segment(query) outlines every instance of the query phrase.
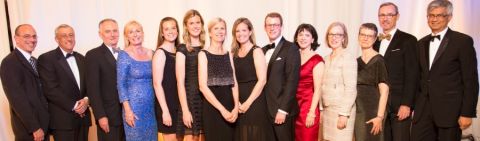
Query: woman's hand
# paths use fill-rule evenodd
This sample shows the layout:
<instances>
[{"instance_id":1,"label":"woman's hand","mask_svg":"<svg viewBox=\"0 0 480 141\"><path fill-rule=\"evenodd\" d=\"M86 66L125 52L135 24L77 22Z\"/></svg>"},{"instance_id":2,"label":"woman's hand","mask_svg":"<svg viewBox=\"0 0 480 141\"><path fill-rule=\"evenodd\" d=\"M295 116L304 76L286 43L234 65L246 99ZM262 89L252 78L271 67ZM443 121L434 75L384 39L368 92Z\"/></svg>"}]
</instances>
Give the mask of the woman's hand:
<instances>
[{"instance_id":1,"label":"woman's hand","mask_svg":"<svg viewBox=\"0 0 480 141\"><path fill-rule=\"evenodd\" d=\"M314 125L314 121L316 116L314 113L309 112L307 115L306 122L305 124L307 128L308 128Z\"/></svg>"},{"instance_id":2,"label":"woman's hand","mask_svg":"<svg viewBox=\"0 0 480 141\"><path fill-rule=\"evenodd\" d=\"M172 127L172 121L171 116L169 112L163 112L162 114L163 124L170 127L171 125Z\"/></svg>"},{"instance_id":3,"label":"woman's hand","mask_svg":"<svg viewBox=\"0 0 480 141\"><path fill-rule=\"evenodd\" d=\"M338 118L337 124L337 128L341 130L345 128L346 128L347 120L348 122L348 117L346 116L341 116L341 114Z\"/></svg>"},{"instance_id":4,"label":"woman's hand","mask_svg":"<svg viewBox=\"0 0 480 141\"><path fill-rule=\"evenodd\" d=\"M368 124L372 123L373 125L370 133L373 135L376 135L382 131L382 124L383 118L381 117L377 117L373 118L366 122L366 124Z\"/></svg>"},{"instance_id":5,"label":"woman's hand","mask_svg":"<svg viewBox=\"0 0 480 141\"><path fill-rule=\"evenodd\" d=\"M193 118L190 111L187 110L182 112L182 117L184 125L188 128L192 128Z\"/></svg>"},{"instance_id":6,"label":"woman's hand","mask_svg":"<svg viewBox=\"0 0 480 141\"><path fill-rule=\"evenodd\" d=\"M135 127L135 120L138 120L138 117L132 112L134 111L129 111L131 112L125 112L125 120L128 126L129 125L131 127Z\"/></svg>"}]
</instances>

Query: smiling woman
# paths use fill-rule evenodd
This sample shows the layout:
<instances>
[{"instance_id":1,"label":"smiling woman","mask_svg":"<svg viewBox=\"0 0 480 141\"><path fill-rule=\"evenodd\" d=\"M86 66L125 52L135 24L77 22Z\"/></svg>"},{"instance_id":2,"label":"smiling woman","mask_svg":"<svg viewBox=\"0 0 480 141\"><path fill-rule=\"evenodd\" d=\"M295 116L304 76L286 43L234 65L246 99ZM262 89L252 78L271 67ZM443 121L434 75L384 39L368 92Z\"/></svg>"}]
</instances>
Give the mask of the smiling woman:
<instances>
[{"instance_id":1,"label":"smiling woman","mask_svg":"<svg viewBox=\"0 0 480 141\"><path fill-rule=\"evenodd\" d=\"M282 34L286 37L293 37L294 29L301 23L310 23L317 29L318 33L325 33L329 24L334 21L343 21L348 29L357 29L362 22L375 22L378 26L378 7L383 1L360 0L354 1L317 1L313 0L305 1L290 0L280 1L269 1L247 0L237 1L231 0L223 1L215 0L193 1L171 1L167 0L145 1L91 0L59 0L39 1L9 0L8 4L12 28L25 23L32 24L37 31L38 37L38 45L32 56L37 56L52 49L57 47L52 30L61 23L66 23L75 28L76 46L74 50L82 54L95 47L102 42L98 35L97 24L101 19L110 18L115 19L122 28L129 20L137 20L143 24L145 37L142 43L146 48L155 49L156 45L159 20L168 16L176 19L183 19L185 12L191 9L195 9L202 13L202 18L209 19L220 16L224 18L227 24L231 25L236 18L244 16L251 20L253 26L258 30L254 30L259 47L267 44L269 40L265 32L264 15L270 12L278 12L284 17ZM430 1L414 1L392 0L400 9L398 18L397 27L419 38L431 32L427 22L427 14L425 9ZM480 42L480 26L477 26L480 21L480 11L480 1L474 0L452 0L454 7L453 12L455 17L451 19L449 27L472 36L475 43ZM9 119L10 115L7 101L3 94L0 95L0 120L0 140L13 140ZM3 59L9 52L9 44L7 32L0 32L0 58ZM0 31L7 31L4 3L0 1ZM194 30L200 32L200 42L183 40L180 42L191 43L196 47L210 44L208 39L205 44L205 37L203 30ZM332 50L327 47L327 43L322 40L321 45L317 51L323 56L327 55ZM358 54L358 48L349 47L345 49L352 54ZM95 141L95 126L92 126L90 140ZM125 48L124 37L120 36L119 48ZM383 16L387 19L396 17L388 13ZM351 34L349 39L356 39L357 34ZM226 43L232 42L233 38L225 38ZM318 38L322 39L329 35L320 34ZM435 14L435 19L442 19L441 15ZM340 35L330 35L337 39ZM180 30L184 31L184 26L180 26ZM178 20L179 24L186 22ZM274 28L278 25L268 25ZM227 29L232 30L230 25ZM185 35L181 33L180 38ZM225 46L227 50L230 46ZM7 134L2 136L3 132Z\"/></svg>"}]
</instances>

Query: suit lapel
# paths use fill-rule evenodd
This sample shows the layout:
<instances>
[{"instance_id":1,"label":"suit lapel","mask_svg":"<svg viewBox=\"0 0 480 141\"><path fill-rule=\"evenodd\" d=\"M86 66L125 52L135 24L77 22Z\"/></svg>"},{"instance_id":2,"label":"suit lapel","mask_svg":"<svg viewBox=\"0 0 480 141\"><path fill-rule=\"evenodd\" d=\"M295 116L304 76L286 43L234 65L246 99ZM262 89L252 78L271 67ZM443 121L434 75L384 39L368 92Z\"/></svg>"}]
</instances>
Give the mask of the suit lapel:
<instances>
[{"instance_id":1,"label":"suit lapel","mask_svg":"<svg viewBox=\"0 0 480 141\"><path fill-rule=\"evenodd\" d=\"M104 55L103 55L107 61L110 65L111 67L116 68L116 62L115 58L109 49L106 45L102 44L101 49L102 47L102 51Z\"/></svg>"},{"instance_id":2,"label":"suit lapel","mask_svg":"<svg viewBox=\"0 0 480 141\"><path fill-rule=\"evenodd\" d=\"M439 48L435 55L434 59L432 63L432 68L435 63L444 52L449 41L449 37L450 29L448 29L440 44Z\"/></svg>"},{"instance_id":3,"label":"suit lapel","mask_svg":"<svg viewBox=\"0 0 480 141\"><path fill-rule=\"evenodd\" d=\"M76 60L77 68L78 66L79 76L80 83L79 87L80 86L79 90L82 90L80 89L84 88L84 84L83 86L84 82L83 83L84 79L83 79L85 75L84 73L86 72L82 70L84 70L84 66L83 61L80 60L79 55L78 53L74 53L74 56Z\"/></svg>"},{"instance_id":4,"label":"suit lapel","mask_svg":"<svg viewBox=\"0 0 480 141\"><path fill-rule=\"evenodd\" d=\"M388 57L391 53L392 50L396 47L397 47L397 43L398 45L400 38L399 40L401 32L402 31L398 30L396 32L391 39L391 41L387 48L386 52L385 53L384 58L388 58Z\"/></svg>"},{"instance_id":5,"label":"suit lapel","mask_svg":"<svg viewBox=\"0 0 480 141\"><path fill-rule=\"evenodd\" d=\"M281 50L284 42L286 40L283 37L282 38L279 43L274 49L274 51L269 61L269 66L268 64L267 72L270 72L270 69L273 63L276 59L278 55L278 54Z\"/></svg>"},{"instance_id":6,"label":"suit lapel","mask_svg":"<svg viewBox=\"0 0 480 141\"><path fill-rule=\"evenodd\" d=\"M28 61L18 49L15 49L14 54L15 52L15 55L21 64L25 67L33 74L38 77L38 74L36 73L35 72L29 61Z\"/></svg>"},{"instance_id":7,"label":"suit lapel","mask_svg":"<svg viewBox=\"0 0 480 141\"><path fill-rule=\"evenodd\" d=\"M78 86L72 71L67 61L66 60L66 59L61 50L59 46L56 50L57 58L57 63L61 64L60 65L64 70L66 74L74 84L77 84L74 86L78 87ZM78 63L77 64L78 66Z\"/></svg>"}]
</instances>

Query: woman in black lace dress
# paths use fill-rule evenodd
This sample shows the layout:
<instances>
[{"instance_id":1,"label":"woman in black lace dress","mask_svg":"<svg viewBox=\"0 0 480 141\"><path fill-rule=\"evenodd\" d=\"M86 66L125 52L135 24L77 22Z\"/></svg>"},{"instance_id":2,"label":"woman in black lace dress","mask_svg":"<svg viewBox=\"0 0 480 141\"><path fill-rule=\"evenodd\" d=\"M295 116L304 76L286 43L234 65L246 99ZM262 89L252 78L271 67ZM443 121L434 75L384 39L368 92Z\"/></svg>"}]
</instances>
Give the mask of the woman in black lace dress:
<instances>
[{"instance_id":1,"label":"woman in black lace dress","mask_svg":"<svg viewBox=\"0 0 480 141\"><path fill-rule=\"evenodd\" d=\"M198 83L198 54L205 44L205 39L204 22L202 17L198 11L191 9L185 15L183 21L183 40L186 44L181 44L177 49L175 64L176 62L176 69L177 87L181 109L178 110L178 114L177 135L184 135L184 141L198 141L203 139L202 110L202 102L203 96L199 90Z\"/></svg>"}]
</instances>

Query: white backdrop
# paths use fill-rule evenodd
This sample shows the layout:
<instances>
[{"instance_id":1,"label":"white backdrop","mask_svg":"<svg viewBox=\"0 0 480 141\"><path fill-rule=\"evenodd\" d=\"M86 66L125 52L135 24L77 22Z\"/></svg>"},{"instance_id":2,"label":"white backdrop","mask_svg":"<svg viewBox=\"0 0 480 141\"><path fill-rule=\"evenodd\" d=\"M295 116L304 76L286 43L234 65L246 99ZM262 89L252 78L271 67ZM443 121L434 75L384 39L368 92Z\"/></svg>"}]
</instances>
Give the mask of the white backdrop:
<instances>
[{"instance_id":1,"label":"white backdrop","mask_svg":"<svg viewBox=\"0 0 480 141\"><path fill-rule=\"evenodd\" d=\"M253 23L257 40L257 44L261 46L267 43L267 38L263 28L263 19L266 14L273 11L281 13L284 19L284 35L287 39L291 40L297 26L302 23L309 23L315 26L319 34L319 39L321 46L318 52L322 55L329 54L329 49L325 47L324 39L327 26L334 21L339 21L346 24L350 35L350 41L349 50L358 52L357 39L358 28L361 23L370 22L377 24L377 14L378 6L387 0L244 0L240 1L236 0L8 0L12 31L18 24L31 23L36 29L39 37L37 47L33 55L37 57L42 53L57 47L54 37L54 28L60 24L65 23L74 27L76 34L76 45L75 50L83 54L101 43L98 33L98 23L101 19L108 18L116 19L119 23L121 33L123 33L123 25L130 20L136 20L143 24L145 33L145 46L153 49L155 48L159 22L163 17L170 16L176 18L181 26L184 13L190 9L197 9L202 15L206 23L214 17L222 17L227 21L228 33L226 48L231 42L231 28L234 20L240 17L248 17ZM430 0L390 0L399 6L400 18L397 25L399 29L410 33L420 38L430 33L426 20L426 8ZM476 49L480 40L480 1L476 0L456 0L452 2L454 6L453 18L449 26L455 30L468 34L474 37ZM0 94L0 141L13 140L13 134L11 130L8 103L1 89ZM3 0L0 4L0 60L9 53ZM121 36L120 43L123 47L123 36ZM93 128L90 133L95 133Z\"/></svg>"}]
</instances>

